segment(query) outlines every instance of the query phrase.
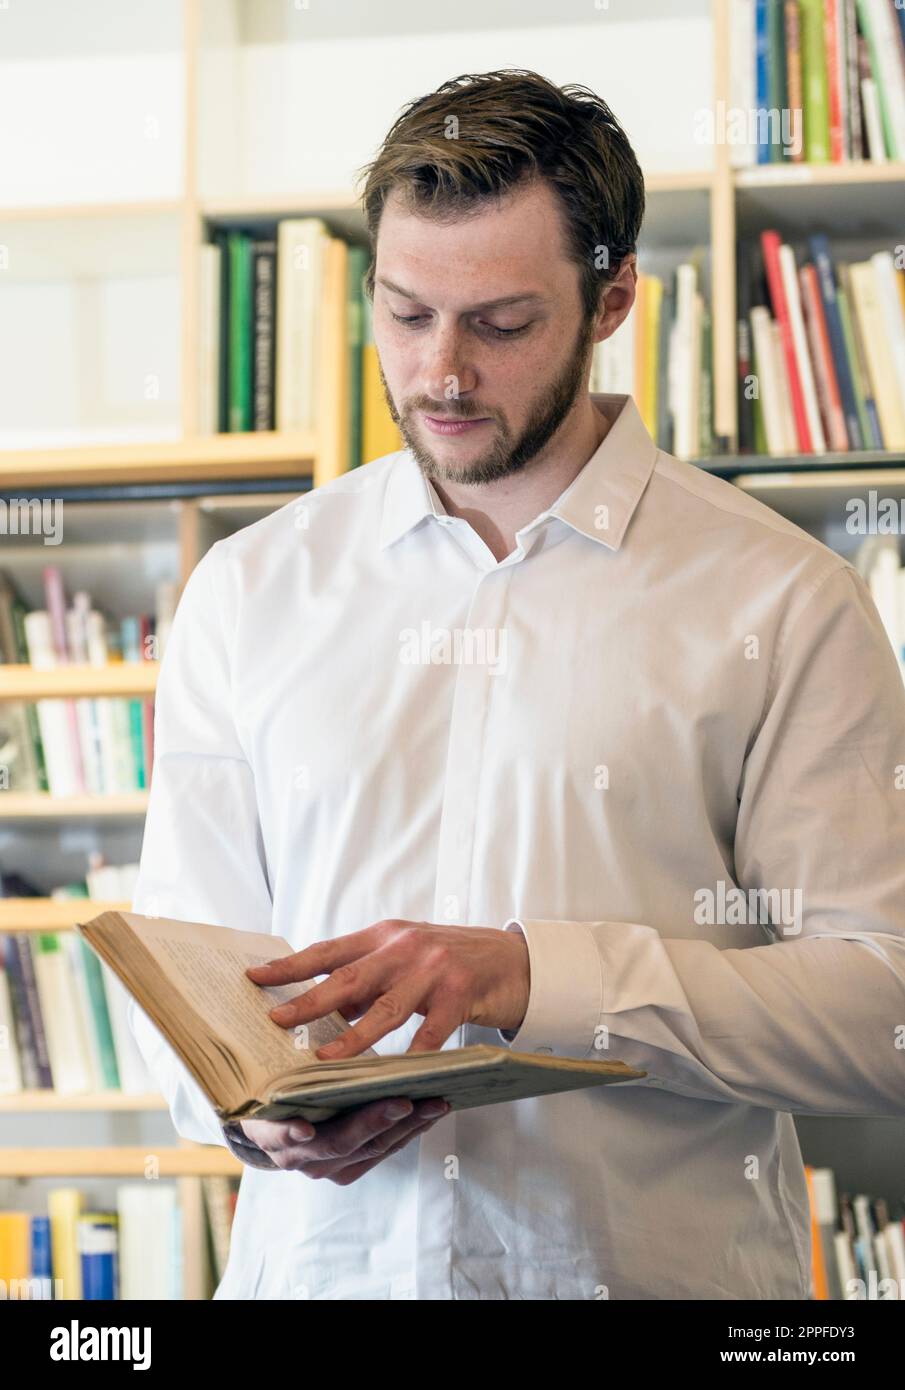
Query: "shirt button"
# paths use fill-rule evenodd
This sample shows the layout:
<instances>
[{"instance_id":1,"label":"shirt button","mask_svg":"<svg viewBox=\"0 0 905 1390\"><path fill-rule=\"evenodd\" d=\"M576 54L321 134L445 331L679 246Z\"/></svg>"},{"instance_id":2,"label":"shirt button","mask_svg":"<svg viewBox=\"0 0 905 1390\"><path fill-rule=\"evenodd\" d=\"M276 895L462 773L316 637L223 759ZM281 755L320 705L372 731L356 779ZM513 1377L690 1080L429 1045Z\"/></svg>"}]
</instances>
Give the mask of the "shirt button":
<instances>
[{"instance_id":1,"label":"shirt button","mask_svg":"<svg viewBox=\"0 0 905 1390\"><path fill-rule=\"evenodd\" d=\"M549 1046L539 1046L534 1049L535 1054L553 1054L553 1048Z\"/></svg>"}]
</instances>

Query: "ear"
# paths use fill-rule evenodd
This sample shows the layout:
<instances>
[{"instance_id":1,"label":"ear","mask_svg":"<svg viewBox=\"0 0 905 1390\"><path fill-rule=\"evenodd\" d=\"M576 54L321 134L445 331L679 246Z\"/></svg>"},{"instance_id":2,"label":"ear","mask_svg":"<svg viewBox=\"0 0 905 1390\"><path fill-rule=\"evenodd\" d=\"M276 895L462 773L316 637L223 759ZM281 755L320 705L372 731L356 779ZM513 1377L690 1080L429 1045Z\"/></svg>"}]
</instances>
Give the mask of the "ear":
<instances>
[{"instance_id":1,"label":"ear","mask_svg":"<svg viewBox=\"0 0 905 1390\"><path fill-rule=\"evenodd\" d=\"M635 299L637 276L637 257L633 252L623 259L617 274L603 289L595 326L594 342L603 341L612 335L629 314Z\"/></svg>"}]
</instances>

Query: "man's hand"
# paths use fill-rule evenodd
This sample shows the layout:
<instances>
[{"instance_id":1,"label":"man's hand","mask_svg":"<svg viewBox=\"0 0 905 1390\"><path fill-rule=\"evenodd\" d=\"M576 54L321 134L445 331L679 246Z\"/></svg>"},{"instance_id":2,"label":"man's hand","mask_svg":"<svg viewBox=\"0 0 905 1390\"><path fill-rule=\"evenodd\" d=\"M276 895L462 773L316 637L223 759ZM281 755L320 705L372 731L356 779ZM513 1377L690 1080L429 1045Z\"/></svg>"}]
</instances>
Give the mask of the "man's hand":
<instances>
[{"instance_id":1,"label":"man's hand","mask_svg":"<svg viewBox=\"0 0 905 1390\"><path fill-rule=\"evenodd\" d=\"M302 1119L287 1121L243 1120L241 1127L246 1136L269 1156L278 1168L289 1171L300 1171L313 1178L326 1178L340 1186L349 1185L430 1127L450 1109L448 1103L438 1099L424 1100L414 1107L409 1099L396 1098L369 1103L316 1126Z\"/></svg>"},{"instance_id":2,"label":"man's hand","mask_svg":"<svg viewBox=\"0 0 905 1390\"><path fill-rule=\"evenodd\" d=\"M341 1039L315 1051L319 1059L352 1057L401 1026L416 1012L424 1018L407 1051L439 1050L458 1026L468 1023L499 1029L517 1029L528 1006L530 975L527 944L520 933L481 927L446 926L391 919L247 970L248 977L261 986L277 986L329 974L329 978L269 1014L274 1021L287 1028L309 1023L337 1009L347 1020L361 1018Z\"/></svg>"}]
</instances>

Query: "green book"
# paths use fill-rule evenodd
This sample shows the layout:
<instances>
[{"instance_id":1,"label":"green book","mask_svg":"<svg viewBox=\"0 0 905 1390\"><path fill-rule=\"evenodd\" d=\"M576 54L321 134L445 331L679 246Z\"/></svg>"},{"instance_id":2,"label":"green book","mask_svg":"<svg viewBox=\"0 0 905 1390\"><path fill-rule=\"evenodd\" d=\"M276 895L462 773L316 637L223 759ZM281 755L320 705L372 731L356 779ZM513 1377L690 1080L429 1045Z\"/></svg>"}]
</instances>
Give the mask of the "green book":
<instances>
[{"instance_id":1,"label":"green book","mask_svg":"<svg viewBox=\"0 0 905 1390\"><path fill-rule=\"evenodd\" d=\"M787 81L784 0L768 0L767 27L768 62L768 108L780 112L780 117L787 106ZM785 163L782 141L778 138L770 140L768 151L770 163Z\"/></svg>"},{"instance_id":2,"label":"green book","mask_svg":"<svg viewBox=\"0 0 905 1390\"><path fill-rule=\"evenodd\" d=\"M755 454L762 456L769 454L760 389L761 377L754 342L754 335L752 331L751 336L751 373L758 386L757 393L750 402L753 409L753 445Z\"/></svg>"},{"instance_id":3,"label":"green book","mask_svg":"<svg viewBox=\"0 0 905 1390\"><path fill-rule=\"evenodd\" d=\"M368 268L369 252L363 247L350 245L348 249L347 271L349 381L349 405L350 417L349 440L349 468L358 467L362 461L363 426L362 401L364 330L364 299L363 278Z\"/></svg>"},{"instance_id":4,"label":"green book","mask_svg":"<svg viewBox=\"0 0 905 1390\"><path fill-rule=\"evenodd\" d=\"M121 1086L100 961L97 956L87 945L84 939L79 936L78 943L81 954L101 1068L104 1088L119 1090Z\"/></svg>"},{"instance_id":5,"label":"green book","mask_svg":"<svg viewBox=\"0 0 905 1390\"><path fill-rule=\"evenodd\" d=\"M877 89L886 153L889 159L894 161L900 156L897 150L894 126L891 117L888 94L883 78L883 68L880 57L880 49L881 37L872 21L868 0L857 0L857 11L860 28L867 41L872 75ZM902 65L900 63L896 79L901 80ZM894 36L898 43L898 33Z\"/></svg>"},{"instance_id":6,"label":"green book","mask_svg":"<svg viewBox=\"0 0 905 1390\"><path fill-rule=\"evenodd\" d=\"M847 293L840 284L837 288L837 301L842 325L845 348L850 364L858 417L865 448L877 447L867 408L864 387L848 301Z\"/></svg>"},{"instance_id":7,"label":"green book","mask_svg":"<svg viewBox=\"0 0 905 1390\"><path fill-rule=\"evenodd\" d=\"M228 416L230 432L249 431L252 427L252 363L251 318L252 296L251 278L252 262L250 237L243 232L231 231L228 237L229 269L229 412Z\"/></svg>"},{"instance_id":8,"label":"green book","mask_svg":"<svg viewBox=\"0 0 905 1390\"><path fill-rule=\"evenodd\" d=\"M800 0L802 86L804 111L805 157L808 162L828 163L831 157L828 78L824 26L824 0Z\"/></svg>"}]
</instances>

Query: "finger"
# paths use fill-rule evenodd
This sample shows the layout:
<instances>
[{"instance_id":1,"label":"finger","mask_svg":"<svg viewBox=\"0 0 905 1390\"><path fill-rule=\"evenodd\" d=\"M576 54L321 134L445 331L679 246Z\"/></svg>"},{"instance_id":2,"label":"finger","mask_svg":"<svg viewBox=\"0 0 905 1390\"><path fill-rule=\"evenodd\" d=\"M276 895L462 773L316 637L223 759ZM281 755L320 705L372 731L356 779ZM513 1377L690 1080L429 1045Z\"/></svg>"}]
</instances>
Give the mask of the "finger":
<instances>
[{"instance_id":1,"label":"finger","mask_svg":"<svg viewBox=\"0 0 905 1390\"><path fill-rule=\"evenodd\" d=\"M416 1032L407 1050L410 1053L440 1050L453 1033L466 1021L462 1016L461 1006L457 1004L436 1005L429 1009L421 1025Z\"/></svg>"},{"instance_id":2,"label":"finger","mask_svg":"<svg viewBox=\"0 0 905 1390\"><path fill-rule=\"evenodd\" d=\"M389 965L385 957L372 953L366 958L348 962L336 968L326 981L315 985L287 1003L279 1005L270 1011L270 1017L282 1027L296 1026L324 1017L346 1002L364 999L367 1004L378 998L388 982Z\"/></svg>"},{"instance_id":3,"label":"finger","mask_svg":"<svg viewBox=\"0 0 905 1390\"><path fill-rule=\"evenodd\" d=\"M359 1107L345 1114L316 1125L317 1134L306 1146L312 1159L328 1159L345 1158L377 1136L411 1115L413 1109L412 1102L406 1098L397 1096ZM394 1107L402 1107L397 1114Z\"/></svg>"},{"instance_id":4,"label":"finger","mask_svg":"<svg viewBox=\"0 0 905 1390\"><path fill-rule=\"evenodd\" d=\"M433 1127L437 1120L433 1119L421 1122L395 1143L384 1153L364 1161L348 1164L336 1173L332 1179L338 1186L346 1186L353 1182Z\"/></svg>"},{"instance_id":5,"label":"finger","mask_svg":"<svg viewBox=\"0 0 905 1390\"><path fill-rule=\"evenodd\" d=\"M280 1169L299 1170L312 1177L330 1177L352 1162L370 1159L375 1162L392 1146L398 1146L400 1140L412 1131L434 1123L450 1110L450 1103L439 1097L432 1097L419 1102L411 1114L374 1137L349 1155L335 1156L318 1156L317 1147L311 1142L288 1146L271 1156Z\"/></svg>"},{"instance_id":6,"label":"finger","mask_svg":"<svg viewBox=\"0 0 905 1390\"><path fill-rule=\"evenodd\" d=\"M307 980L317 975L327 974L337 967L366 953L371 949L369 942L363 940L371 931L371 927L361 931L347 934L337 938L315 943L299 952L292 953L263 964L247 968L246 973L256 983L271 985Z\"/></svg>"},{"instance_id":7,"label":"finger","mask_svg":"<svg viewBox=\"0 0 905 1390\"><path fill-rule=\"evenodd\" d=\"M422 972L398 981L375 999L370 1008L359 1021L343 1033L340 1038L316 1050L315 1056L322 1060L333 1060L355 1056L404 1024L413 1014L421 1011L421 1007L436 982L433 976Z\"/></svg>"},{"instance_id":8,"label":"finger","mask_svg":"<svg viewBox=\"0 0 905 1390\"><path fill-rule=\"evenodd\" d=\"M436 1123L439 1116L431 1116L416 1110L412 1115L365 1145L350 1156L321 1163L306 1164L304 1172L309 1176L334 1180L351 1168L357 1172L373 1166L405 1144L411 1137Z\"/></svg>"}]
</instances>

